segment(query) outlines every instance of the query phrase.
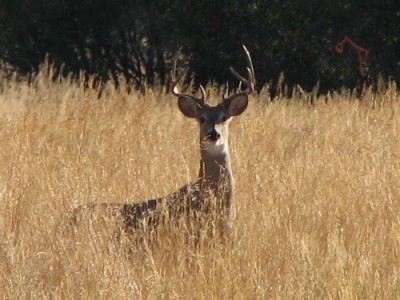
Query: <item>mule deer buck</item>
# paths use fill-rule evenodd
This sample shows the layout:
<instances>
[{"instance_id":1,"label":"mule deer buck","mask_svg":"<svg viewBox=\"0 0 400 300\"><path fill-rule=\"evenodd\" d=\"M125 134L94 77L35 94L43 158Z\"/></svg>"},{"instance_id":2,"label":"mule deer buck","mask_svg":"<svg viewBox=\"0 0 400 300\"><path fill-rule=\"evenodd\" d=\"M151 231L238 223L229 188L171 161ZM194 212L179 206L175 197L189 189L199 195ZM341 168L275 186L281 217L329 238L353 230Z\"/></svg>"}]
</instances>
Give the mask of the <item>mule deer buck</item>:
<instances>
[{"instance_id":1,"label":"mule deer buck","mask_svg":"<svg viewBox=\"0 0 400 300\"><path fill-rule=\"evenodd\" d=\"M243 77L231 67L230 72L246 87L238 93L222 100L218 105L212 106L205 102L206 94L204 88L200 87L202 94L201 98L180 92L177 86L182 75L177 76L177 55L174 59L171 75L172 80L170 85L172 92L178 99L178 105L181 112L187 117L195 119L199 123L200 133L200 166L198 180L191 184L187 184L173 194L159 198L136 203L114 204L102 204L89 206L83 206L75 210L74 215L75 220L83 208L95 209L100 206L108 210L115 217L121 221L121 225L124 230L133 231L143 230L156 231L157 227L168 218L172 221L181 218L191 218L192 225L201 222L202 218L212 214L216 217L214 227L224 235L230 235L234 218L233 205L233 179L228 144L228 128L232 117L242 114L248 106L248 95L254 91L255 77L251 57L247 49L243 46L246 55L247 65L247 78Z\"/></svg>"}]
</instances>

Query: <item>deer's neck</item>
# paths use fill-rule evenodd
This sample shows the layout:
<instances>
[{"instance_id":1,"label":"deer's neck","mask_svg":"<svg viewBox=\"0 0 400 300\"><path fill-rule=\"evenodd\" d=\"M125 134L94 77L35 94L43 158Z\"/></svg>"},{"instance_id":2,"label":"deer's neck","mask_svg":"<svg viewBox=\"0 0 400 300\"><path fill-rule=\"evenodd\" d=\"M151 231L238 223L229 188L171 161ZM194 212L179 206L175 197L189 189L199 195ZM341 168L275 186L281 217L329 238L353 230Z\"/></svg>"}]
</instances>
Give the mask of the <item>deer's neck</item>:
<instances>
[{"instance_id":1,"label":"deer's neck","mask_svg":"<svg viewBox=\"0 0 400 300\"><path fill-rule=\"evenodd\" d=\"M199 175L200 179L204 180L209 188L213 191L216 196L222 198L224 207L230 208L232 204L233 190L233 178L229 153L227 144L219 146L213 146L211 149L206 147L201 146L201 154Z\"/></svg>"},{"instance_id":2,"label":"deer's neck","mask_svg":"<svg viewBox=\"0 0 400 300\"><path fill-rule=\"evenodd\" d=\"M208 148L201 146L201 154L199 176L204 188L211 190L216 198L218 205L224 212L223 214L226 218L222 225L225 229L230 230L232 226L235 214L233 203L233 178L229 153L227 144L216 147Z\"/></svg>"}]
</instances>

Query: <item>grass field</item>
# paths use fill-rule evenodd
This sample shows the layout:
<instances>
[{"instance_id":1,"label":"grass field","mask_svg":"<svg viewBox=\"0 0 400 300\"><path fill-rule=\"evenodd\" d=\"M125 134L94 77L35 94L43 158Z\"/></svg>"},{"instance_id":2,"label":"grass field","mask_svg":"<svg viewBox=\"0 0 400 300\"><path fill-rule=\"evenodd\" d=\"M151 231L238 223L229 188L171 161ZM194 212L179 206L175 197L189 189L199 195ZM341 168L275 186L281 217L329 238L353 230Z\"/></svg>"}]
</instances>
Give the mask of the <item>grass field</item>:
<instances>
[{"instance_id":1,"label":"grass field","mask_svg":"<svg viewBox=\"0 0 400 300\"><path fill-rule=\"evenodd\" d=\"M99 100L95 91L86 91L77 83L64 81L52 84L44 74L38 74L35 87L16 81L4 82L0 99L0 296L5 299L53 298L70 299L330 299L396 299L400 296L400 96L392 85L379 95L367 90L359 100L346 93L316 99L313 105L309 105L304 95L295 99L270 102L266 93L250 98L249 110L231 122L230 148L236 185L235 204L237 215L234 228L237 238L233 245L214 244L198 248L166 240L162 246L150 252L133 251L128 254L117 247L106 230L97 232L95 237L83 234L65 239L59 225L63 215L80 204L104 202L133 202L167 194L196 178L199 156L197 123L180 115L175 98L160 91L148 90L145 96L135 93L130 94L107 87Z\"/></svg>"}]
</instances>

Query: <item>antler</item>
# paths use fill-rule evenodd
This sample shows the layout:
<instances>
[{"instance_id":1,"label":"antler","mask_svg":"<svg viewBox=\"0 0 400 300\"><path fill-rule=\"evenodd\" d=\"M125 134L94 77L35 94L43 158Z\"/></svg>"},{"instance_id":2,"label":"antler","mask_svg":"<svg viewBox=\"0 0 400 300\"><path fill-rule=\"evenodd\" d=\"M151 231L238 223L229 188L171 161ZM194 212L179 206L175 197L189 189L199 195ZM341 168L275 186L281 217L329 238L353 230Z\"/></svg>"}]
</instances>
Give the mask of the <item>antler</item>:
<instances>
[{"instance_id":1,"label":"antler","mask_svg":"<svg viewBox=\"0 0 400 300\"><path fill-rule=\"evenodd\" d=\"M175 96L180 97L185 97L194 99L197 103L201 105L204 104L205 100L206 93L202 85L200 85L200 89L202 94L202 98L198 98L192 95L183 93L180 92L177 86L180 80L184 76L186 72L181 73L178 77L177 74L177 61L179 53L181 49L181 46L177 51L174 57L173 65L173 69L171 71L171 78L170 89Z\"/></svg>"},{"instance_id":2,"label":"antler","mask_svg":"<svg viewBox=\"0 0 400 300\"><path fill-rule=\"evenodd\" d=\"M250 94L255 90L255 76L254 69L251 57L249 52L247 48L243 45L243 49L244 49L246 55L247 65L246 69L248 74L248 78L247 79L240 75L234 68L230 67L230 70L233 76L235 77L242 83L246 86L246 87L247 88L239 93Z\"/></svg>"}]
</instances>

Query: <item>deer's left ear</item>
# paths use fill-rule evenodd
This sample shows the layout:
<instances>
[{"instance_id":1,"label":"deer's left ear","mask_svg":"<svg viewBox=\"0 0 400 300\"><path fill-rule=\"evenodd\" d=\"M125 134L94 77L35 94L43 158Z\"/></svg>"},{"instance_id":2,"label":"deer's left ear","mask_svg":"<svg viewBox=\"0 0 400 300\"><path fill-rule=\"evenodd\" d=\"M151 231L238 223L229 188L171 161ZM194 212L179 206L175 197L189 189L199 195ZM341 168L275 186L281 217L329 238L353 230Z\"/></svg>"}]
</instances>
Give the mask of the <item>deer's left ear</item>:
<instances>
[{"instance_id":1,"label":"deer's left ear","mask_svg":"<svg viewBox=\"0 0 400 300\"><path fill-rule=\"evenodd\" d=\"M248 96L245 94L236 94L224 100L224 105L227 111L230 116L235 116L239 115L245 111L248 105Z\"/></svg>"},{"instance_id":2,"label":"deer's left ear","mask_svg":"<svg viewBox=\"0 0 400 300\"><path fill-rule=\"evenodd\" d=\"M202 107L198 100L191 97L188 97L185 95L178 97L178 105L181 112L186 116L190 118L197 118L200 114Z\"/></svg>"}]
</instances>

